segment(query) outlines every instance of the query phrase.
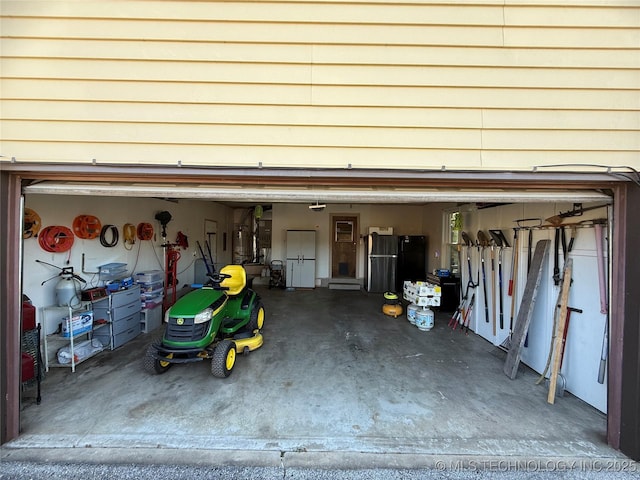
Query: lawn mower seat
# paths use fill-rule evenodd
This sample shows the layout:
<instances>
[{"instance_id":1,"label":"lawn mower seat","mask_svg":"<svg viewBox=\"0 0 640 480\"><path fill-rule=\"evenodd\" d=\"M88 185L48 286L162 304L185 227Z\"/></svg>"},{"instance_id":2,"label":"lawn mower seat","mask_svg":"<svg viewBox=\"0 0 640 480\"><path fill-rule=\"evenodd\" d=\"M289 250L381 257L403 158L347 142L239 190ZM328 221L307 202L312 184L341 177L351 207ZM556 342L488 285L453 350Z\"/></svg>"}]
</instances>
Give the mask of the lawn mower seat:
<instances>
[{"instance_id":1,"label":"lawn mower seat","mask_svg":"<svg viewBox=\"0 0 640 480\"><path fill-rule=\"evenodd\" d=\"M230 278L226 278L221 282L221 286L227 288L226 293L230 296L234 296L240 294L245 289L247 282L245 269L240 265L227 265L220 270L221 275L222 274L230 275Z\"/></svg>"}]
</instances>

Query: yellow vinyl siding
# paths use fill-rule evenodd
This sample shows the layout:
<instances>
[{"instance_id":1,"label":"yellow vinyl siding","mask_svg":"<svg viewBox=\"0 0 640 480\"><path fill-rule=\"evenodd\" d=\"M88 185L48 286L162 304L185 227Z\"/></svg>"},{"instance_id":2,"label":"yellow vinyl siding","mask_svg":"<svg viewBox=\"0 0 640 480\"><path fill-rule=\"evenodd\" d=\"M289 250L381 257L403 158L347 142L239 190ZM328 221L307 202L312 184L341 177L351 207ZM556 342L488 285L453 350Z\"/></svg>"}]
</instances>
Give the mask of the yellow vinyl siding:
<instances>
[{"instance_id":1,"label":"yellow vinyl siding","mask_svg":"<svg viewBox=\"0 0 640 480\"><path fill-rule=\"evenodd\" d=\"M620 48L637 48L640 44L640 33L637 29L627 28L606 28L596 29L582 28L578 29L564 28L518 27L506 27L504 35L504 42L505 46L523 47L554 48L560 47L569 48L608 48L614 50Z\"/></svg>"},{"instance_id":2,"label":"yellow vinyl siding","mask_svg":"<svg viewBox=\"0 0 640 480\"><path fill-rule=\"evenodd\" d=\"M157 22L114 19L109 21L105 19L53 19L19 18L11 21L7 27L3 27L3 35L14 37L29 32L36 32L40 38L105 39L116 40L121 39L141 41L211 42L266 43L319 44L350 44L435 45L439 44L502 45L502 28L497 26L431 25L427 27L420 25L368 24L282 23L274 22L264 23L204 21L181 21L177 20Z\"/></svg>"},{"instance_id":3,"label":"yellow vinyl siding","mask_svg":"<svg viewBox=\"0 0 640 480\"><path fill-rule=\"evenodd\" d=\"M460 169L465 168L478 169L483 167L482 163L481 152L477 150L461 150L370 148L320 147L311 146L305 147L290 146L286 147L270 146L232 145L185 145L157 142L152 145L131 143L122 144L110 143L68 143L60 144L39 141L30 143L29 152L33 157L22 157L18 160L26 163L43 161L55 163L76 162L90 165L94 159L100 164L147 165L179 165L239 167L268 167L272 166L306 168L393 168L409 169L418 168L434 168L431 158L436 158L450 169ZM508 166L507 170L526 169L527 165L523 164L516 167Z\"/></svg>"},{"instance_id":4,"label":"yellow vinyl siding","mask_svg":"<svg viewBox=\"0 0 640 480\"><path fill-rule=\"evenodd\" d=\"M253 84L279 84L328 86L341 85L348 86L493 87L516 88L593 89L597 88L618 89L632 89L638 86L639 72L628 69L577 69L482 67L471 67L397 66L393 69L383 65L324 65L218 62L172 62L171 68L167 68L167 62L156 61L59 59L51 60L17 58L8 63L2 70L6 77L27 79L41 77L43 69L55 78L93 81L97 80L163 82L175 82Z\"/></svg>"},{"instance_id":5,"label":"yellow vinyl siding","mask_svg":"<svg viewBox=\"0 0 640 480\"><path fill-rule=\"evenodd\" d=\"M23 100L5 100L3 109L4 119L67 121L71 118L77 121L98 122L107 117L110 122L162 123L230 125L265 125L264 118L269 118L271 125L305 126L378 127L404 127L480 129L576 130L580 131L615 130L637 130L640 125L640 113L632 110L530 110L422 108L394 108L397 115L389 116L387 107L369 107L365 109L354 107L267 106L215 104L187 104L161 103L139 103L137 109L127 102L79 102Z\"/></svg>"},{"instance_id":6,"label":"yellow vinyl siding","mask_svg":"<svg viewBox=\"0 0 640 480\"><path fill-rule=\"evenodd\" d=\"M636 89L631 90L526 88L428 87L343 86L268 84L248 84L197 82L98 81L39 79L12 79L2 81L2 90L7 99L26 99L82 101L166 102L195 104L222 103L281 105L355 106L362 108L375 107L455 108L574 109L638 110L640 97ZM388 110L389 115L393 115L394 111Z\"/></svg>"},{"instance_id":7,"label":"yellow vinyl siding","mask_svg":"<svg viewBox=\"0 0 640 480\"><path fill-rule=\"evenodd\" d=\"M136 164L184 164L220 166L392 168L526 170L538 165L558 163L640 164L640 6L634 1L581 0L573 2L547 1L452 1L425 2L342 1L204 2L174 1L32 2L1 1L2 97L2 161L89 162Z\"/></svg>"},{"instance_id":8,"label":"yellow vinyl siding","mask_svg":"<svg viewBox=\"0 0 640 480\"><path fill-rule=\"evenodd\" d=\"M351 127L257 126L246 126L240 130L236 125L168 124L140 124L93 122L46 122L47 129L44 140L54 142L144 143L153 144L160 137L162 143L204 145L239 145L246 144L270 146L312 146L323 147L327 146L377 148L399 148L480 149L480 131L467 130L399 128L387 127ZM4 136L18 140L26 140L40 134L42 127L38 122L28 121L7 121L3 123ZM252 139L250 144L246 138Z\"/></svg>"},{"instance_id":9,"label":"yellow vinyl siding","mask_svg":"<svg viewBox=\"0 0 640 480\"><path fill-rule=\"evenodd\" d=\"M215 124L264 125L266 117L272 125L371 126L452 128L482 128L481 110L465 109L411 108L394 108L396 115L390 116L387 108L370 107L365 108L338 106L320 107L314 106L213 104L185 104L150 102L146 103L139 103L137 108L129 108L132 104L124 102L81 102L49 101L45 103L34 100L5 100L3 109L5 118L27 120L38 118L45 120L60 120L73 119L83 121L99 121L106 118L113 122L122 122L126 121L154 123Z\"/></svg>"},{"instance_id":10,"label":"yellow vinyl siding","mask_svg":"<svg viewBox=\"0 0 640 480\"><path fill-rule=\"evenodd\" d=\"M303 45L259 44L172 41L169 46L163 41L96 40L80 41L67 39L48 39L46 43L36 38L2 38L2 48L8 55L19 50L20 54L16 58L26 58L115 60L189 62L277 63L281 64L346 65L413 66L509 67L592 68L638 68L638 49L616 49L615 53L606 48L592 49L558 48L548 49L533 49L513 47L431 46L359 45L355 48L346 48L342 45Z\"/></svg>"}]
</instances>

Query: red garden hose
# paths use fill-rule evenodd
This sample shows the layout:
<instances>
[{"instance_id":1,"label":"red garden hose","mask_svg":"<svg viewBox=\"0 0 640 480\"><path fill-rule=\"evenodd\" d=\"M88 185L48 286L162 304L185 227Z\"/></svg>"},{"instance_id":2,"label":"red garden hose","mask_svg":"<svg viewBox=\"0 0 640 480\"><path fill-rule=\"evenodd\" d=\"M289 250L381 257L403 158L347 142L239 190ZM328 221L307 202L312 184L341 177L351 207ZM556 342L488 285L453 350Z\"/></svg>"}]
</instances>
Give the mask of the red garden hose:
<instances>
[{"instance_id":1,"label":"red garden hose","mask_svg":"<svg viewBox=\"0 0 640 480\"><path fill-rule=\"evenodd\" d=\"M39 244L43 250L54 253L63 252L70 250L74 242L74 234L70 229L64 226L48 226L41 231L38 237Z\"/></svg>"}]
</instances>

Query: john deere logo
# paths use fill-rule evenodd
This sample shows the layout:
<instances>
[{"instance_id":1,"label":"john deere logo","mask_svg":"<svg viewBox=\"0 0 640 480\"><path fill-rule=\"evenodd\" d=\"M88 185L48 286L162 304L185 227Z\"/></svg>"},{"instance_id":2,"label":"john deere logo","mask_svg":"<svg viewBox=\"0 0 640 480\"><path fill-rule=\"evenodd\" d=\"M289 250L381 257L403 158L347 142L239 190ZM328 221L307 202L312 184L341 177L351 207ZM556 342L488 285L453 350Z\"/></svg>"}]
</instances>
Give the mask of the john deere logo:
<instances>
[{"instance_id":1,"label":"john deere logo","mask_svg":"<svg viewBox=\"0 0 640 480\"><path fill-rule=\"evenodd\" d=\"M182 318L178 318L176 322L178 326L179 325L183 325L184 323L184 319Z\"/></svg>"}]
</instances>

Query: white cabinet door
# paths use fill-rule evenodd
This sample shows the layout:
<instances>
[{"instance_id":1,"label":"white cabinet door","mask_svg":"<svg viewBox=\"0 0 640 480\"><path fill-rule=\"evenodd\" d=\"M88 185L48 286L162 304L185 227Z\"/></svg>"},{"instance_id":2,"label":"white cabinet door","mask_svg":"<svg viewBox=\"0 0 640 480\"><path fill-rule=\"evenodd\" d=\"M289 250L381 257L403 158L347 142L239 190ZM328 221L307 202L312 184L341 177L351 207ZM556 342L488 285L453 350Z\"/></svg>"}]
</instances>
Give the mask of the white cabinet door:
<instances>
[{"instance_id":1,"label":"white cabinet door","mask_svg":"<svg viewBox=\"0 0 640 480\"><path fill-rule=\"evenodd\" d=\"M287 246L286 250L287 254L287 266L286 283L287 287L315 288L315 231L298 231L292 230L287 232Z\"/></svg>"},{"instance_id":2,"label":"white cabinet door","mask_svg":"<svg viewBox=\"0 0 640 480\"><path fill-rule=\"evenodd\" d=\"M315 286L315 260L304 260L300 259L300 261L293 260L288 262L287 267L287 272L286 281L287 287L314 288Z\"/></svg>"},{"instance_id":3,"label":"white cabinet door","mask_svg":"<svg viewBox=\"0 0 640 480\"><path fill-rule=\"evenodd\" d=\"M315 288L315 260L304 259L300 264L300 270L299 287L304 288Z\"/></svg>"},{"instance_id":4,"label":"white cabinet door","mask_svg":"<svg viewBox=\"0 0 640 480\"><path fill-rule=\"evenodd\" d=\"M315 261L315 231L301 231L299 236L300 241L299 246L299 253L303 260L310 259Z\"/></svg>"}]
</instances>

